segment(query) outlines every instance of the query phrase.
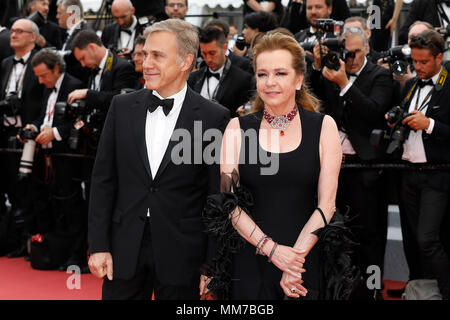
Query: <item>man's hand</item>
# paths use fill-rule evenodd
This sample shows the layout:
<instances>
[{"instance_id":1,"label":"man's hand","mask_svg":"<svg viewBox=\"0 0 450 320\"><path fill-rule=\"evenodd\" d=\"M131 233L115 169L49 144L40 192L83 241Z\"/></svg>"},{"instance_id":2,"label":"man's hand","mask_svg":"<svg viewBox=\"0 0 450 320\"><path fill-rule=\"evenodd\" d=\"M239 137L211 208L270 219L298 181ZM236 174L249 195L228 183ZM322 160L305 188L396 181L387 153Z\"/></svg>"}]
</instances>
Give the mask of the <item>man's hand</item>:
<instances>
[{"instance_id":1,"label":"man's hand","mask_svg":"<svg viewBox=\"0 0 450 320\"><path fill-rule=\"evenodd\" d=\"M407 124L408 126L414 130L427 130L430 124L430 119L424 115L421 111L415 110L410 113L414 114L406 118L402 121L403 124Z\"/></svg>"},{"instance_id":2,"label":"man's hand","mask_svg":"<svg viewBox=\"0 0 450 320\"><path fill-rule=\"evenodd\" d=\"M111 254L108 252L101 252L99 253L95 253L90 256L88 264L90 270L93 275L99 278L103 278L106 276L111 282L113 279L113 262Z\"/></svg>"},{"instance_id":3,"label":"man's hand","mask_svg":"<svg viewBox=\"0 0 450 320\"><path fill-rule=\"evenodd\" d=\"M248 48L246 45L246 48L245 46L243 50L239 50L236 46L236 44L233 49L233 53L240 56L245 56L245 55L247 52Z\"/></svg>"},{"instance_id":4,"label":"man's hand","mask_svg":"<svg viewBox=\"0 0 450 320\"><path fill-rule=\"evenodd\" d=\"M76 90L70 93L68 97L68 103L71 104L76 101L85 99L86 98L88 89L78 89L80 90Z\"/></svg>"},{"instance_id":5,"label":"man's hand","mask_svg":"<svg viewBox=\"0 0 450 320\"><path fill-rule=\"evenodd\" d=\"M47 42L45 38L41 35L39 35L36 40L35 42L37 46L39 46L41 48L45 47L45 46Z\"/></svg>"},{"instance_id":6,"label":"man's hand","mask_svg":"<svg viewBox=\"0 0 450 320\"><path fill-rule=\"evenodd\" d=\"M325 46L321 46L317 43L314 47L313 51L314 63L314 67L317 71L318 70L321 68L321 61L322 57L326 55L328 52L328 48Z\"/></svg>"},{"instance_id":7,"label":"man's hand","mask_svg":"<svg viewBox=\"0 0 450 320\"><path fill-rule=\"evenodd\" d=\"M33 131L36 132L35 127L33 125L29 124L27 124L24 128L24 129L28 129ZM23 143L26 143L26 140L22 140L18 134L16 135L17 141L18 139L21 143L25 144Z\"/></svg>"},{"instance_id":8,"label":"man's hand","mask_svg":"<svg viewBox=\"0 0 450 320\"><path fill-rule=\"evenodd\" d=\"M41 133L36 137L35 141L40 144L42 145L46 145L55 139L54 133L52 128L48 126L46 126L41 129Z\"/></svg>"},{"instance_id":9,"label":"man's hand","mask_svg":"<svg viewBox=\"0 0 450 320\"><path fill-rule=\"evenodd\" d=\"M206 275L201 275L200 280L199 288L200 296L206 295L209 291L209 290L207 287L212 278L210 277L204 276Z\"/></svg>"},{"instance_id":10,"label":"man's hand","mask_svg":"<svg viewBox=\"0 0 450 320\"><path fill-rule=\"evenodd\" d=\"M411 71L409 64L407 67L406 73L402 75L398 75L394 73L393 74L393 79L398 82L399 82L403 89L407 81L413 78L414 78L414 76Z\"/></svg>"},{"instance_id":11,"label":"man's hand","mask_svg":"<svg viewBox=\"0 0 450 320\"><path fill-rule=\"evenodd\" d=\"M124 50L117 54L118 56L118 57L128 60L132 59L131 58L131 53L132 55L131 49L125 48L122 49Z\"/></svg>"},{"instance_id":12,"label":"man's hand","mask_svg":"<svg viewBox=\"0 0 450 320\"><path fill-rule=\"evenodd\" d=\"M341 59L340 61L340 67L338 71L337 71L333 69L329 69L328 67L324 67L322 73L325 78L337 84L338 84L341 89L344 89L345 87L349 82L346 72L345 68L345 64Z\"/></svg>"}]
</instances>

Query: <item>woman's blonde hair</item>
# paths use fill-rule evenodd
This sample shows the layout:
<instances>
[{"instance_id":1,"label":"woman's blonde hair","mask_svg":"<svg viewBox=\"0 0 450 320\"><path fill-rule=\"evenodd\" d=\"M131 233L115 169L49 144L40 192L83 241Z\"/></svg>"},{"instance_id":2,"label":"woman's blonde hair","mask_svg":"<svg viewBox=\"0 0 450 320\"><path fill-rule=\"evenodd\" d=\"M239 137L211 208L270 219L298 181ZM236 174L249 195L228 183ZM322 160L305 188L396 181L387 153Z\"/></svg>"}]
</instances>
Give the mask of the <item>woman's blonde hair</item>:
<instances>
[{"instance_id":1,"label":"woman's blonde hair","mask_svg":"<svg viewBox=\"0 0 450 320\"><path fill-rule=\"evenodd\" d=\"M288 35L276 32L265 35L262 39L253 49L254 58L253 59L253 66L256 73L256 60L259 55L264 52L278 50L286 50L290 52L292 57L292 65L297 75L305 75L306 71L305 52L295 39ZM304 80L301 90L297 90L295 99L298 107L315 112L319 110L320 103L318 99L310 94ZM257 91L255 94L253 107L251 112L258 112L264 108L264 104Z\"/></svg>"}]
</instances>

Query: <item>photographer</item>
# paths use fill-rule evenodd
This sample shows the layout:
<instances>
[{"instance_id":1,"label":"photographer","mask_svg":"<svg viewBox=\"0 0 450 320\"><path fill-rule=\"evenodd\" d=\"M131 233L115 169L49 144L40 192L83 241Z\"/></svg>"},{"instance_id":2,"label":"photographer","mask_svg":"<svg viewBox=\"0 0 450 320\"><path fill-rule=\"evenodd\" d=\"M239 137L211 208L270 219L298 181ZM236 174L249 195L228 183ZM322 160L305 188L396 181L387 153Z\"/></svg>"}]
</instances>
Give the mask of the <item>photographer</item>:
<instances>
[{"instance_id":1,"label":"photographer","mask_svg":"<svg viewBox=\"0 0 450 320\"><path fill-rule=\"evenodd\" d=\"M324 102L323 112L332 116L338 125L345 162L366 162L377 161L383 157L383 150L378 149L370 144L370 136L373 128L384 127L384 114L391 106L391 100L393 93L392 79L387 71L369 61L366 57L368 51L366 35L358 28L348 28L344 34L346 55L346 62L337 57L339 65L331 67L329 62L337 60L330 59L328 53L332 54L331 49L317 45L314 49L314 69L311 75L311 82L314 93ZM387 230L387 203L384 191L384 175L382 171L367 169L341 171L338 190L337 205L343 211L348 205L356 218L352 223L357 240L360 245L358 255L359 264L362 274L366 274L367 267L371 265L378 265L382 270ZM378 298L382 297L379 291L371 292L364 291L358 293L354 298L359 299L371 296Z\"/></svg>"},{"instance_id":2,"label":"photographer","mask_svg":"<svg viewBox=\"0 0 450 320\"><path fill-rule=\"evenodd\" d=\"M0 148L18 148L16 137L19 130L23 125L31 122L38 118L40 113L43 89L33 72L30 62L35 53L35 42L39 34L39 30L35 23L26 19L19 19L12 25L10 43L15 54L3 60L1 70L0 114L1 118L0 127ZM25 210L27 206L26 182L19 183L17 177L19 170L19 157L15 154L1 154L0 159L0 176L1 189L6 191L13 210L18 221L23 219L28 214ZM23 256L25 252L26 235L22 234L22 246L8 256L12 257Z\"/></svg>"},{"instance_id":3,"label":"photographer","mask_svg":"<svg viewBox=\"0 0 450 320\"><path fill-rule=\"evenodd\" d=\"M31 63L34 71L40 83L45 85L42 110L39 119L25 127L41 133L34 139L42 148L36 157L31 186L31 198L34 215L40 223L39 232L50 232L59 237L66 239L71 239L71 246L66 249L70 250L75 247L75 243L86 239L87 227L86 209L82 196L80 177L81 164L79 159L53 157L53 153L74 153L69 146L69 138L73 138L74 126L74 119L58 107L58 103L66 102L69 93L84 86L81 82L65 72L66 66L62 58L54 51L47 49L43 49L34 56ZM77 265L81 268L87 269L86 251L86 245L83 252L74 251L64 254L70 258L60 268L65 271L69 265ZM44 226L42 220L48 220Z\"/></svg>"},{"instance_id":4,"label":"photographer","mask_svg":"<svg viewBox=\"0 0 450 320\"><path fill-rule=\"evenodd\" d=\"M102 34L102 41L104 46L114 51L121 58L131 60L131 56L134 50L134 42L137 37L143 33L142 27L139 23L135 15L135 9L130 0L115 0L112 4L111 11L116 23L110 24L105 27Z\"/></svg>"},{"instance_id":5,"label":"photographer","mask_svg":"<svg viewBox=\"0 0 450 320\"><path fill-rule=\"evenodd\" d=\"M450 163L450 87L447 70L441 65L445 48L445 43L442 37L436 32L432 30L426 30L410 40L411 53L417 76L407 82L404 90L402 107L401 126L405 129L402 159L408 163L418 164L433 163ZM448 193L450 189L450 173L445 171L423 170L403 171L401 180L402 184L400 198L404 208L401 219L405 253L409 265L415 266L410 273L410 280L429 278L437 279L439 289L443 299L449 300L450 296L450 263L449 258L444 249L440 235L441 228L448 203ZM415 263L419 256L423 260L422 269Z\"/></svg>"},{"instance_id":6,"label":"photographer","mask_svg":"<svg viewBox=\"0 0 450 320\"><path fill-rule=\"evenodd\" d=\"M306 10L306 19L309 25L309 28L303 29L294 35L296 39L299 43L308 42L316 42L316 19L329 19L332 12L332 0L306 0L305 8Z\"/></svg>"},{"instance_id":7,"label":"photographer","mask_svg":"<svg viewBox=\"0 0 450 320\"><path fill-rule=\"evenodd\" d=\"M90 30L83 30L78 33L72 44L72 52L81 65L90 69L91 71L88 83L88 88L74 91L68 95L68 103L71 104L76 101L85 100L88 106L100 110L106 114L112 99L116 95L120 93L121 89L135 87L136 75L132 65L125 60L120 58L112 52L104 47L102 42L95 32Z\"/></svg>"}]
</instances>

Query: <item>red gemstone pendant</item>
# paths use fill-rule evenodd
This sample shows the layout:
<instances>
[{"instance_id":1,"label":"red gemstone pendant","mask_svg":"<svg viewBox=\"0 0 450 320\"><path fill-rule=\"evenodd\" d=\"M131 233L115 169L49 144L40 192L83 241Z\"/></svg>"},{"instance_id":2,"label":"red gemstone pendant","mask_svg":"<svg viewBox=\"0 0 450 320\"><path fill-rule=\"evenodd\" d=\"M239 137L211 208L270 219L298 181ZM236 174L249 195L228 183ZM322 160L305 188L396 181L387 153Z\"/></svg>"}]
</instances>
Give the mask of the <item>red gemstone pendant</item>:
<instances>
[{"instance_id":1,"label":"red gemstone pendant","mask_svg":"<svg viewBox=\"0 0 450 320\"><path fill-rule=\"evenodd\" d=\"M282 136L284 136L284 131L282 129L280 132L281 137Z\"/></svg>"}]
</instances>

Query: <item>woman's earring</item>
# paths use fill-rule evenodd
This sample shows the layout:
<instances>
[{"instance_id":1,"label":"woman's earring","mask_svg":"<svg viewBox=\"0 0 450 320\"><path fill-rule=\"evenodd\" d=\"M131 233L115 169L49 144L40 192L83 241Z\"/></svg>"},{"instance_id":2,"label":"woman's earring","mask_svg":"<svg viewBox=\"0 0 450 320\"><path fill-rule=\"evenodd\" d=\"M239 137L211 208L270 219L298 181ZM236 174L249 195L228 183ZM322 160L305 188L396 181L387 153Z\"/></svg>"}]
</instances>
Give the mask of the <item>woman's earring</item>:
<instances>
[{"instance_id":1,"label":"woman's earring","mask_svg":"<svg viewBox=\"0 0 450 320\"><path fill-rule=\"evenodd\" d=\"M301 90L301 85L297 87L296 90L299 91Z\"/></svg>"}]
</instances>

